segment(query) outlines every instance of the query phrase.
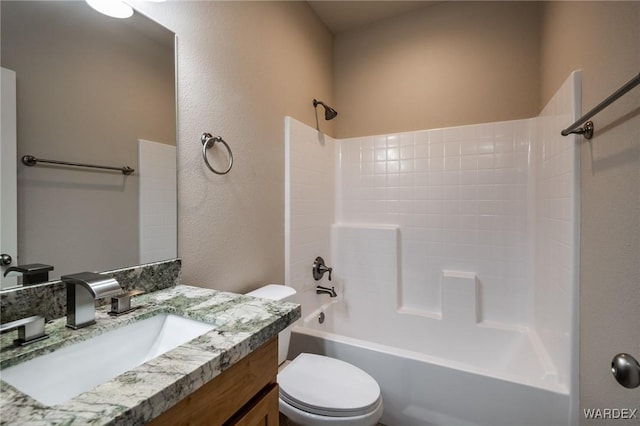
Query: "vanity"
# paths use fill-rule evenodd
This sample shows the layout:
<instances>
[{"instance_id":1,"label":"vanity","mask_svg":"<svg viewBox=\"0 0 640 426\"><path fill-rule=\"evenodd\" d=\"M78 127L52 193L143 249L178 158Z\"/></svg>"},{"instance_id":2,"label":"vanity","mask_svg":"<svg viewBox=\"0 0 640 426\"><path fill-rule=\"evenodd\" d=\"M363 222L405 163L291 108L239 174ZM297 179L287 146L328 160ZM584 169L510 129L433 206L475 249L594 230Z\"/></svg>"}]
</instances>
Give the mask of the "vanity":
<instances>
[{"instance_id":1,"label":"vanity","mask_svg":"<svg viewBox=\"0 0 640 426\"><path fill-rule=\"evenodd\" d=\"M271 425L278 423L277 348L277 334L300 317L300 305L273 301L186 285L177 285L135 296L132 303L136 310L117 317L108 315L109 305L96 308L96 324L77 330L65 327L66 318L62 317L46 323L47 339L21 347L14 346L12 340L15 335L1 335L0 368L4 369L77 347L84 342L95 342L112 332L132 329L146 320L167 316L195 321L210 327L203 334L60 403L48 406L3 381L0 390L0 406L3 424L164 425L193 424L211 425L234 424L248 425L261 424ZM125 334L120 340L123 347L135 345L138 339ZM72 377L75 362L69 361L65 368L56 368L67 372ZM44 387L48 378L42 377ZM106 347L116 347L120 345L110 344Z\"/></svg>"}]
</instances>

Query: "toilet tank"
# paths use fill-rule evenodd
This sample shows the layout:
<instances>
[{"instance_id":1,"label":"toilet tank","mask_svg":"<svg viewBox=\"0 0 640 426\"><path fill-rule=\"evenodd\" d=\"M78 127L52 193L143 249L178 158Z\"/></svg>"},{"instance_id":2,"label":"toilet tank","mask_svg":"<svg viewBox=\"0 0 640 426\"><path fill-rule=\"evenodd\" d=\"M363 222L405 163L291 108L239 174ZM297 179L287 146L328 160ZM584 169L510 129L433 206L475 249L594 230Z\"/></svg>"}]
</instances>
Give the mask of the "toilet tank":
<instances>
[{"instance_id":1,"label":"toilet tank","mask_svg":"<svg viewBox=\"0 0 640 426\"><path fill-rule=\"evenodd\" d=\"M250 296L273 300L289 302L295 302L295 297L296 291L291 287L278 284L268 284L246 294ZM286 359L288 351L291 332L293 325L291 325L279 333L278 338L279 342L278 353L278 365L282 364Z\"/></svg>"}]
</instances>

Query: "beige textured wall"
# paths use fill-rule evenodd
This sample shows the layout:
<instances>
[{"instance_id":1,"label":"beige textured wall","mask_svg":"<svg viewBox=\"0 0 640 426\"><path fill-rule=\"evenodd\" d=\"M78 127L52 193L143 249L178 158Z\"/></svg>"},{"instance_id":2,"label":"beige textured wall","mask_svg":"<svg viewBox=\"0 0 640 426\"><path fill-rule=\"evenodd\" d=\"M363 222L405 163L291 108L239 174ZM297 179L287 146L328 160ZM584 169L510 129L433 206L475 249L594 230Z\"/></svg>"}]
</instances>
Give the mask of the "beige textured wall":
<instances>
[{"instance_id":1,"label":"beige textured wall","mask_svg":"<svg viewBox=\"0 0 640 426\"><path fill-rule=\"evenodd\" d=\"M288 115L315 127L313 97L332 103L332 36L305 2L196 2L147 3L133 4L178 34L178 149L179 223L178 252L183 261L183 283L243 293L267 282L284 283L284 116ZM205 131L221 135L233 149L235 163L232 170L227 176L217 176L206 169L201 156L200 134ZM321 129L331 134L330 123L321 120Z\"/></svg>"},{"instance_id":2,"label":"beige textured wall","mask_svg":"<svg viewBox=\"0 0 640 426\"><path fill-rule=\"evenodd\" d=\"M337 35L335 39L334 68L334 85L335 107L340 114L336 120L336 136L341 138L533 117L539 112L539 32L540 2L444 2L426 8Z\"/></svg>"},{"instance_id":3,"label":"beige textured wall","mask_svg":"<svg viewBox=\"0 0 640 426\"><path fill-rule=\"evenodd\" d=\"M137 167L137 139L141 138L168 144L176 144L173 35L167 30L160 42L154 34L140 32L140 19L117 20L98 14L83 2L35 1L23 2L1 1L2 66L17 71L17 112L18 156L29 154L40 158L85 163ZM55 265L50 278L86 270L104 270L138 264L138 177L84 169L42 165L27 167L19 163L18 168L18 264L43 263Z\"/></svg>"},{"instance_id":4,"label":"beige textured wall","mask_svg":"<svg viewBox=\"0 0 640 426\"><path fill-rule=\"evenodd\" d=\"M581 150L581 215L580 302L580 408L639 408L640 389L627 390L615 382L610 371L610 363L615 353L626 352L640 358L640 89L636 88L594 118L596 133L591 141L583 140ZM582 110L588 111L640 71L640 2L547 2L543 10L541 54L542 62L542 102L546 101L571 70L582 69ZM587 421L580 410L581 424L610 424L611 420Z\"/></svg>"}]
</instances>

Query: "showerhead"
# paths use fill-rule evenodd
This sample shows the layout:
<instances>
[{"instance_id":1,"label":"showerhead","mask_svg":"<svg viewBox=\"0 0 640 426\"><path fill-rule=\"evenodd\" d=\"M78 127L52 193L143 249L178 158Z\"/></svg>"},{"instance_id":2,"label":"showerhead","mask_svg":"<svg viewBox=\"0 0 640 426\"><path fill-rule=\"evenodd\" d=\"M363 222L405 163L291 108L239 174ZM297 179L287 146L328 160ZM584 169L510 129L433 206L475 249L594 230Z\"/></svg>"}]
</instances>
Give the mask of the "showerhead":
<instances>
[{"instance_id":1,"label":"showerhead","mask_svg":"<svg viewBox=\"0 0 640 426\"><path fill-rule=\"evenodd\" d=\"M334 109L328 106L321 101L314 99L313 102L314 107L317 108L318 103L319 104L323 106L325 110L325 120L330 120L336 117L338 114Z\"/></svg>"}]
</instances>

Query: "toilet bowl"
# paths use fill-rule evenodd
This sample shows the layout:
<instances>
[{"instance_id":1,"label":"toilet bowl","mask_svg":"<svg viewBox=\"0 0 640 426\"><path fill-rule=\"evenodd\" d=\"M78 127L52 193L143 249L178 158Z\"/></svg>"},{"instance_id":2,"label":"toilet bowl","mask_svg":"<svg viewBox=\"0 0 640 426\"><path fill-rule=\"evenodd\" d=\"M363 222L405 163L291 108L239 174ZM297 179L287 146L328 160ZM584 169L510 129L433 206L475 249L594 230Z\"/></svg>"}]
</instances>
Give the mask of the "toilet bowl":
<instances>
[{"instance_id":1,"label":"toilet bowl","mask_svg":"<svg viewBox=\"0 0 640 426\"><path fill-rule=\"evenodd\" d=\"M320 426L324 425L341 426L374 426L381 419L383 408L379 385L369 374L351 364L328 356L305 353L301 353L278 373L279 393L279 411L295 424L306 426ZM271 284L248 293L248 295L273 300L294 302L296 292L293 288L275 284ZM292 325L279 333L279 365L285 361L288 349Z\"/></svg>"}]
</instances>

